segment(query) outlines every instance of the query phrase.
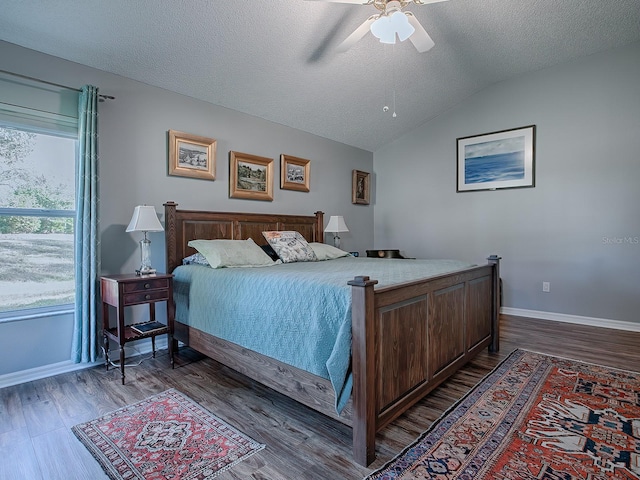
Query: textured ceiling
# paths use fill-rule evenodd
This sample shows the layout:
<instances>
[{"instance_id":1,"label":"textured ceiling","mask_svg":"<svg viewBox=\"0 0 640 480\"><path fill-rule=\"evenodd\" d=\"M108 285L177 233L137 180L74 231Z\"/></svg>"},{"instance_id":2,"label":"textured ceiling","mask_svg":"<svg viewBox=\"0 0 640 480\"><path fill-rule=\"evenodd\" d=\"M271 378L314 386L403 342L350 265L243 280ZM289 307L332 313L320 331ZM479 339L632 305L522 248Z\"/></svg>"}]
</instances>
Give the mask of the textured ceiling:
<instances>
[{"instance_id":1,"label":"textured ceiling","mask_svg":"<svg viewBox=\"0 0 640 480\"><path fill-rule=\"evenodd\" d=\"M409 41L392 46L380 44L370 33L347 53L337 53L334 48L370 15L377 12L374 7L300 0L2 0L0 15L0 39L32 49L120 75L371 151L447 110L480 89L513 76L640 40L640 0L455 0L423 6L410 5L405 9L414 13L436 43L431 51L419 55ZM385 103L393 109L394 90L397 117L382 111Z\"/></svg>"}]
</instances>

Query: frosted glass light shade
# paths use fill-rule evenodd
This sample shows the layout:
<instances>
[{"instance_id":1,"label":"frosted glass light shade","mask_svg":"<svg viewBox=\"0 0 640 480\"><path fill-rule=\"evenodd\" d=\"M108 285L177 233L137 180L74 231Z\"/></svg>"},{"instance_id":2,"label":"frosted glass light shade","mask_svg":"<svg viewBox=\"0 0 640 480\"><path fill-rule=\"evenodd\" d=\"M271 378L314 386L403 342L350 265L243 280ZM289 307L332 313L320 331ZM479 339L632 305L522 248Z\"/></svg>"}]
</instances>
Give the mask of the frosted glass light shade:
<instances>
[{"instance_id":1,"label":"frosted glass light shade","mask_svg":"<svg viewBox=\"0 0 640 480\"><path fill-rule=\"evenodd\" d=\"M392 44L396 44L396 34L401 41L407 40L415 31L415 28L410 24L406 15L400 11L396 11L390 15L382 15L375 21L371 25L370 29L373 35L377 37L381 43Z\"/></svg>"}]
</instances>

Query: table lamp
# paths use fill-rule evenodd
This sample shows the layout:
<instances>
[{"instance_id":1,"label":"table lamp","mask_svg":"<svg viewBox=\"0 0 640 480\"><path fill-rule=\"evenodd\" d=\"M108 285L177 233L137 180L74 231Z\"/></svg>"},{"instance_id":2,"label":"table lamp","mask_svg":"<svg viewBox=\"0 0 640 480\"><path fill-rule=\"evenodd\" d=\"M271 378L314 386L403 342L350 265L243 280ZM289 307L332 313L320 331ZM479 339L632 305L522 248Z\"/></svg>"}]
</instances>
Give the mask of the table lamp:
<instances>
[{"instance_id":1,"label":"table lamp","mask_svg":"<svg viewBox=\"0 0 640 480\"><path fill-rule=\"evenodd\" d=\"M128 232L142 231L145 237L140 241L141 255L141 264L140 269L135 271L139 275L148 275L156 273L156 269L151 267L151 258L150 241L147 237L147 232L156 232L163 231L163 227L159 221L154 206L149 206L144 205L135 207L131 220L126 230Z\"/></svg>"},{"instance_id":2,"label":"table lamp","mask_svg":"<svg viewBox=\"0 0 640 480\"><path fill-rule=\"evenodd\" d=\"M345 224L343 216L331 216L329 220L328 224L324 231L327 232L332 232L334 235L334 245L336 248L340 248L340 238L338 233L343 232L348 232L349 230Z\"/></svg>"}]
</instances>

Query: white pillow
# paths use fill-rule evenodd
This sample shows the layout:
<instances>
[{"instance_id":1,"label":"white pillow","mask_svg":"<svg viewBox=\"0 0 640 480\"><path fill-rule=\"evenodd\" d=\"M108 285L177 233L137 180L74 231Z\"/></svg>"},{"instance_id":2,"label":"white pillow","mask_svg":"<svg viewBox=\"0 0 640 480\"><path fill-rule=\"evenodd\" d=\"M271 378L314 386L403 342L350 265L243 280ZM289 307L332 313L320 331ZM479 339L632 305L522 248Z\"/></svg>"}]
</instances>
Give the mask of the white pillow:
<instances>
[{"instance_id":1,"label":"white pillow","mask_svg":"<svg viewBox=\"0 0 640 480\"><path fill-rule=\"evenodd\" d=\"M283 263L301 262L312 261L318 261L314 251L300 233L296 231L267 231L262 233L265 238L278 255Z\"/></svg>"},{"instance_id":2,"label":"white pillow","mask_svg":"<svg viewBox=\"0 0 640 480\"><path fill-rule=\"evenodd\" d=\"M188 243L190 247L194 248L206 258L212 268L235 267L253 267L274 265L274 261L251 239L243 240L233 240L222 239L218 240L193 240Z\"/></svg>"},{"instance_id":3,"label":"white pillow","mask_svg":"<svg viewBox=\"0 0 640 480\"><path fill-rule=\"evenodd\" d=\"M339 249L333 246L323 243L313 242L309 244L313 250L319 260L329 260L343 257L348 256L352 256L347 252Z\"/></svg>"}]
</instances>

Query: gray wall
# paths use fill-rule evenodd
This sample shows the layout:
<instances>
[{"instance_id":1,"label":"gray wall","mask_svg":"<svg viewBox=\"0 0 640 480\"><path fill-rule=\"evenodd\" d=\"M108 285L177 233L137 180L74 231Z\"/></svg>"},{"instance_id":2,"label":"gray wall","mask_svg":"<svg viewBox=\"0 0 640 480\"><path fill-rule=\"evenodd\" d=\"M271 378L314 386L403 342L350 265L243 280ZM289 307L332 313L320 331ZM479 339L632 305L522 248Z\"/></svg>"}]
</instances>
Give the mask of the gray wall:
<instances>
[{"instance_id":1,"label":"gray wall","mask_svg":"<svg viewBox=\"0 0 640 480\"><path fill-rule=\"evenodd\" d=\"M2 69L74 87L90 84L98 86L101 93L115 96L116 100L99 103L100 198L102 266L102 274L133 272L139 265L138 235L124 232L135 206L141 204L153 205L162 214L164 201L172 200L179 203L179 208L250 212L272 212L310 215L319 210L325 211L325 225L331 215L343 215L350 231L342 235L342 247L347 250L364 250L370 246L373 235L373 206L351 205L351 170L373 171L372 153L127 79L0 41L0 61ZM70 315L56 318L58 329L54 322L33 320L0 325L0 375L46 364L68 360L70 349ZM217 173L215 182L167 175L168 129L217 138ZM229 198L229 150L274 158L274 202L267 202ZM283 153L311 160L310 193L279 189L279 156ZM151 233L153 266L164 270L164 233ZM53 350L58 355L44 354Z\"/></svg>"},{"instance_id":2,"label":"gray wall","mask_svg":"<svg viewBox=\"0 0 640 480\"><path fill-rule=\"evenodd\" d=\"M503 256L504 307L640 323L640 186L640 44L634 44L499 83L461 102L457 107L374 153L376 189L374 247L402 249L411 257L455 257L482 264L487 255L495 253ZM537 124L535 188L479 192L456 193L456 138L529 125ZM551 282L551 292L542 293L542 281Z\"/></svg>"}]
</instances>

